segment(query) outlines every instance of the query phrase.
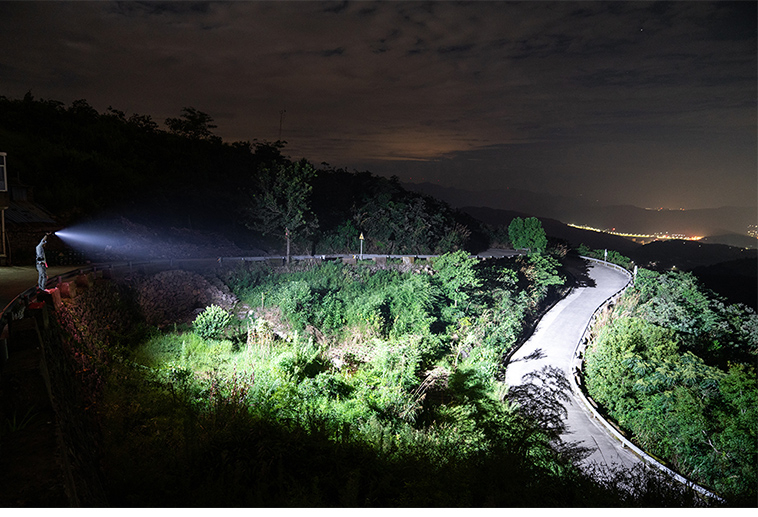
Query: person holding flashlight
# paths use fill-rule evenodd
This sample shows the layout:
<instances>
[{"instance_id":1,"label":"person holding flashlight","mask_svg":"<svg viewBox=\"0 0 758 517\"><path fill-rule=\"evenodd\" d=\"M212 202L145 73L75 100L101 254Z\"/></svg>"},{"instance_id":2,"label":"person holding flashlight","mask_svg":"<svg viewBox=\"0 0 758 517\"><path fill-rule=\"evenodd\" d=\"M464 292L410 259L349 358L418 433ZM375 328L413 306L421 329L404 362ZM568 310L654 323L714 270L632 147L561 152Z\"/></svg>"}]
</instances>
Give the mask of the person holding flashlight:
<instances>
[{"instance_id":1,"label":"person holding flashlight","mask_svg":"<svg viewBox=\"0 0 758 517\"><path fill-rule=\"evenodd\" d=\"M45 290L47 281L47 265L44 247L47 242L47 237L51 234L48 231L36 247L36 265L38 272L38 288L41 290Z\"/></svg>"}]
</instances>

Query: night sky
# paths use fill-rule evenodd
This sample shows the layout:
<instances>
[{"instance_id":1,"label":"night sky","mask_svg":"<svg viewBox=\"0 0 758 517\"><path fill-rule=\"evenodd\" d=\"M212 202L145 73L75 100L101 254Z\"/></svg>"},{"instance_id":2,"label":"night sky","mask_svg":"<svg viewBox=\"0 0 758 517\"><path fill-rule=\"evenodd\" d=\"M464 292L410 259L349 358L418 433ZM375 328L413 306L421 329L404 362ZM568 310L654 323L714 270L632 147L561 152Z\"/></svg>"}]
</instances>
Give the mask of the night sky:
<instances>
[{"instance_id":1,"label":"night sky","mask_svg":"<svg viewBox=\"0 0 758 517\"><path fill-rule=\"evenodd\" d=\"M757 204L756 100L757 84L756 2L471 2L217 2L0 2L0 95L21 99L28 90L36 97L69 103L84 98L102 114L109 105L123 112L150 115L161 124L188 105L211 115L223 140L275 141L280 137L288 142L284 152L292 158L399 177L402 181L429 182L473 190L511 187L644 207L695 208Z\"/></svg>"}]
</instances>

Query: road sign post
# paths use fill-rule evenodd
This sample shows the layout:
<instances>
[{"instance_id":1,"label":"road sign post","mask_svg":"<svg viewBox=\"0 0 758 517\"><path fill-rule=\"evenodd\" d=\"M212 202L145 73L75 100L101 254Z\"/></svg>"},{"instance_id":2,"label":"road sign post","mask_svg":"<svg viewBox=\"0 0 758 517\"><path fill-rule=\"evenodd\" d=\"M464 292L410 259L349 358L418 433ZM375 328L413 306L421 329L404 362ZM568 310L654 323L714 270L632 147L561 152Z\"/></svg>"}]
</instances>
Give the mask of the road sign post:
<instances>
[{"instance_id":1,"label":"road sign post","mask_svg":"<svg viewBox=\"0 0 758 517\"><path fill-rule=\"evenodd\" d=\"M362 232L361 233L359 238L360 242L360 260L363 260L363 246L364 236Z\"/></svg>"}]
</instances>

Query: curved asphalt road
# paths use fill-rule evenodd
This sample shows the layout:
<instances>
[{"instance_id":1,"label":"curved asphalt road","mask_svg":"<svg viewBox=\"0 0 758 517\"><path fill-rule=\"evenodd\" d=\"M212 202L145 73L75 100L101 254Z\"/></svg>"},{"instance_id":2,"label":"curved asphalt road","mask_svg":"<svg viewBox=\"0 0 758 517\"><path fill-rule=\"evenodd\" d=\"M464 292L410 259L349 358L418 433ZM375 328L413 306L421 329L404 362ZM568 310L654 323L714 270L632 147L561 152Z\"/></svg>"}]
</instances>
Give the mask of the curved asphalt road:
<instances>
[{"instance_id":1,"label":"curved asphalt road","mask_svg":"<svg viewBox=\"0 0 758 517\"><path fill-rule=\"evenodd\" d=\"M574 288L567 297L558 302L540 321L532 336L512 357L506 369L506 382L510 387L522 384L523 375L551 366L559 369L568 377L571 373L574 352L583 332L593 313L602 303L625 285L629 278L620 272L588 261L590 279L585 286ZM614 464L629 467L642 461L608 433L589 413L575 394L570 393L570 402L564 404L568 414L566 423L567 433L561 436L565 442L574 442L593 451L581 464Z\"/></svg>"}]
</instances>

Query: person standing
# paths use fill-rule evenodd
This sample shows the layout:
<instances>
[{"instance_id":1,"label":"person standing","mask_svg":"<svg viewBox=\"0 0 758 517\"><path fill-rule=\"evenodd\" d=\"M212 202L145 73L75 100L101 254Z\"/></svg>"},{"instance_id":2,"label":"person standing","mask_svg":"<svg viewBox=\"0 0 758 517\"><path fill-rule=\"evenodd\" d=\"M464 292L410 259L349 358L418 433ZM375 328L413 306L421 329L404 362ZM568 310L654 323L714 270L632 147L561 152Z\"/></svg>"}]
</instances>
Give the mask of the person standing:
<instances>
[{"instance_id":1,"label":"person standing","mask_svg":"<svg viewBox=\"0 0 758 517\"><path fill-rule=\"evenodd\" d=\"M36 247L36 265L38 272L38 288L41 290L45 290L47 281L47 265L44 246L47 244L47 238L50 233L46 233L40 242Z\"/></svg>"}]
</instances>

